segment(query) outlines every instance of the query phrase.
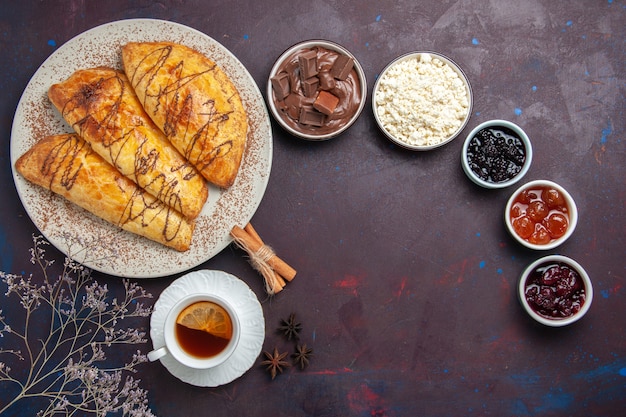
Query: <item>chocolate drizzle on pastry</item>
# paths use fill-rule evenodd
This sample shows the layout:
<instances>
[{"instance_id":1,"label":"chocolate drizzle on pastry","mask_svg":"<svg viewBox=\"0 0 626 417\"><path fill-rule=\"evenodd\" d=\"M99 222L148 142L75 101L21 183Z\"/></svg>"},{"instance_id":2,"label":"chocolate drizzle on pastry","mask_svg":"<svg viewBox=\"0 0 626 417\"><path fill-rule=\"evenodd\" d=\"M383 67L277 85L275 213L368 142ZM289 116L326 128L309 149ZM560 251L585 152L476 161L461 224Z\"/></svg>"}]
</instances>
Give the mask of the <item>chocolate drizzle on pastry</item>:
<instances>
[{"instance_id":1,"label":"chocolate drizzle on pastry","mask_svg":"<svg viewBox=\"0 0 626 417\"><path fill-rule=\"evenodd\" d=\"M198 52L181 44L164 43L129 43L122 48L122 58L125 71L146 112L172 143L200 172L210 182L225 189L233 184L241 163L248 133L247 116L237 89L220 67Z\"/></svg>"},{"instance_id":2,"label":"chocolate drizzle on pastry","mask_svg":"<svg viewBox=\"0 0 626 417\"><path fill-rule=\"evenodd\" d=\"M88 143L75 134L65 134L46 137L38 142L16 161L16 170L29 181L50 190L99 217L123 229L140 235L180 251L189 249L194 228L194 224L178 212L154 197L117 171L114 167L93 151Z\"/></svg>"},{"instance_id":3,"label":"chocolate drizzle on pastry","mask_svg":"<svg viewBox=\"0 0 626 417\"><path fill-rule=\"evenodd\" d=\"M96 152L134 182L161 201L192 219L200 213L208 195L208 189L198 172L172 145L144 111L125 75L121 72L108 68L103 67L77 71L64 82L50 86L49 97L65 119L93 148Z\"/></svg>"}]
</instances>

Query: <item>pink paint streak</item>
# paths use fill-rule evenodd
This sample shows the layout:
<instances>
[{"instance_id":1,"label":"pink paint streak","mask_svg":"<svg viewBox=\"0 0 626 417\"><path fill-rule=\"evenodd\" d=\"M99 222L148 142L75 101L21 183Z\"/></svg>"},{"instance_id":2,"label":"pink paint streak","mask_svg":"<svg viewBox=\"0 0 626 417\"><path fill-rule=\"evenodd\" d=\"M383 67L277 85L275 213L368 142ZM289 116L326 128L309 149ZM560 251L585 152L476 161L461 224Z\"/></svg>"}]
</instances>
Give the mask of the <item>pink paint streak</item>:
<instances>
[{"instance_id":1,"label":"pink paint streak","mask_svg":"<svg viewBox=\"0 0 626 417\"><path fill-rule=\"evenodd\" d=\"M612 295L616 294L622 289L622 285L621 283L617 283L614 287L609 290Z\"/></svg>"},{"instance_id":2,"label":"pink paint streak","mask_svg":"<svg viewBox=\"0 0 626 417\"><path fill-rule=\"evenodd\" d=\"M353 275L346 275L343 280L338 281L334 283L333 287L344 289L350 292L354 295L358 295L358 287L360 287L362 281L362 277L358 277Z\"/></svg>"},{"instance_id":3,"label":"pink paint streak","mask_svg":"<svg viewBox=\"0 0 626 417\"><path fill-rule=\"evenodd\" d=\"M404 276L401 280L399 287L394 291L394 296L395 298L399 298L402 296L405 291L407 283L407 278L405 277Z\"/></svg>"},{"instance_id":4,"label":"pink paint streak","mask_svg":"<svg viewBox=\"0 0 626 417\"><path fill-rule=\"evenodd\" d=\"M465 271L467 267L470 263L470 259L464 259L459 263L453 264L446 268L445 269L445 273L437 282L441 285L448 285L452 282L456 284L460 284L464 281L464 277Z\"/></svg>"},{"instance_id":5,"label":"pink paint streak","mask_svg":"<svg viewBox=\"0 0 626 417\"><path fill-rule=\"evenodd\" d=\"M392 416L387 409L384 399L365 384L361 385L356 387L347 393L347 398L349 403L350 409L358 413L368 412L371 416L375 417Z\"/></svg>"},{"instance_id":6,"label":"pink paint streak","mask_svg":"<svg viewBox=\"0 0 626 417\"><path fill-rule=\"evenodd\" d=\"M332 376L349 373L353 373L353 370L349 368L344 368L340 369L336 369L336 370L331 369L327 369L319 371L313 372L308 372L308 374L313 375L319 375Z\"/></svg>"}]
</instances>

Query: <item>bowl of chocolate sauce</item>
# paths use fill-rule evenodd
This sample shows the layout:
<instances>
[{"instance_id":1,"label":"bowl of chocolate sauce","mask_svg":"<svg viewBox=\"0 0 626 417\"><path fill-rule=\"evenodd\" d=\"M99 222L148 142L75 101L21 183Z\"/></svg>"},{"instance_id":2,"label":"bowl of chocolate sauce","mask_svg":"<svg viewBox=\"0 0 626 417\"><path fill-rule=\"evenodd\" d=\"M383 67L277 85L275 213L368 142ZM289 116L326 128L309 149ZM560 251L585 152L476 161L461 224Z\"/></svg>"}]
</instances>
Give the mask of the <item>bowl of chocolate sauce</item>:
<instances>
[{"instance_id":1,"label":"bowl of chocolate sauce","mask_svg":"<svg viewBox=\"0 0 626 417\"><path fill-rule=\"evenodd\" d=\"M363 109L366 101L367 85L364 71L354 55L342 46L328 40L309 40L294 45L281 54L271 69L267 85L267 99L270 112L281 127L292 135L302 139L313 141L321 141L333 138L344 132L357 120Z\"/></svg>"}]
</instances>

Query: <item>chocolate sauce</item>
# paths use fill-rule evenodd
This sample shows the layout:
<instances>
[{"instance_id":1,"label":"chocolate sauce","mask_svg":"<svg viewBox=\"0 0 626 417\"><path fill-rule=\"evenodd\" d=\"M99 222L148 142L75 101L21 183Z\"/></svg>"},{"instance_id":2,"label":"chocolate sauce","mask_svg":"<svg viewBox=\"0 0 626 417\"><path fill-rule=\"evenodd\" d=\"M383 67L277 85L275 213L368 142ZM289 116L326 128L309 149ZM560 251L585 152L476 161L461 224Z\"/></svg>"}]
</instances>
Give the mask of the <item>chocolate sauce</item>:
<instances>
[{"instance_id":1,"label":"chocolate sauce","mask_svg":"<svg viewBox=\"0 0 626 417\"><path fill-rule=\"evenodd\" d=\"M275 76L271 78L273 94L272 98L284 122L292 128L303 133L319 135L331 133L345 126L358 110L361 102L361 87L358 75L354 67L353 59L336 51L317 46L310 48L304 48L296 51L287 57L278 68ZM335 100L329 100L329 95L336 97L336 105L328 106L329 101L333 104ZM323 102L317 101L321 92L326 92L322 96Z\"/></svg>"},{"instance_id":2,"label":"chocolate sauce","mask_svg":"<svg viewBox=\"0 0 626 417\"><path fill-rule=\"evenodd\" d=\"M96 152L103 157L123 174L157 198L183 214L195 217L195 203L187 203L189 197L182 194L193 184L199 184L198 173L192 165L178 154L173 148L168 153L166 147L172 147L165 139L158 138L162 134L143 112L130 84L122 73L109 68L98 68L88 71L75 75L65 83L52 88L62 91L67 99L60 110L64 119L71 123L76 132L88 141ZM80 76L81 85L75 88L70 80Z\"/></svg>"},{"instance_id":3,"label":"chocolate sauce","mask_svg":"<svg viewBox=\"0 0 626 417\"><path fill-rule=\"evenodd\" d=\"M181 141L185 146L177 146L177 150L201 172L209 166L215 163L218 158L222 158L229 153L233 143L229 141L218 144L218 150L202 145L203 141L199 138L208 137L217 138L217 133L228 119L228 114L218 112L213 101L203 103L205 116L199 130L192 132L179 132L179 123L186 126L188 121L194 117L193 110L195 97L186 93L184 89L186 84L209 73L217 68L215 65L203 71L189 73L182 77L184 62L180 62L174 65L170 63L173 47L168 44L149 53L157 58L146 56L144 60L153 59L154 65L136 68L134 73L128 75L130 81L134 88L143 88L145 99L142 105L146 107L145 101L151 98L157 100L157 108L164 104L166 110L165 123L162 129L165 134L170 140L180 134L182 138L187 135L192 139ZM159 73L170 71L175 74L172 84L163 87L157 83ZM175 145L180 144L176 140Z\"/></svg>"},{"instance_id":4,"label":"chocolate sauce","mask_svg":"<svg viewBox=\"0 0 626 417\"><path fill-rule=\"evenodd\" d=\"M90 170L98 170L97 164L103 167L99 171L111 174L109 181L118 181L115 177L116 170L112 166L93 151L86 141L74 134L56 136L49 139L54 141L55 145L51 147L50 151L44 160L40 169L42 176L40 185L44 185L43 179L46 179L47 188L66 197L64 190L69 192L73 188L77 181L83 181L82 187L88 187L92 181L97 188L99 179L91 177ZM163 211L166 215L165 220L161 225L163 238L169 242L174 240L180 231L181 227L181 217L174 215L174 209L156 199L141 188L124 186L123 183L132 184L132 182L123 177L118 184L122 194L135 188L119 218L110 218L104 219L124 229L126 223L137 222L145 226L158 219L157 214ZM91 207L80 204L86 209L91 211ZM85 167L86 163L91 165Z\"/></svg>"}]
</instances>

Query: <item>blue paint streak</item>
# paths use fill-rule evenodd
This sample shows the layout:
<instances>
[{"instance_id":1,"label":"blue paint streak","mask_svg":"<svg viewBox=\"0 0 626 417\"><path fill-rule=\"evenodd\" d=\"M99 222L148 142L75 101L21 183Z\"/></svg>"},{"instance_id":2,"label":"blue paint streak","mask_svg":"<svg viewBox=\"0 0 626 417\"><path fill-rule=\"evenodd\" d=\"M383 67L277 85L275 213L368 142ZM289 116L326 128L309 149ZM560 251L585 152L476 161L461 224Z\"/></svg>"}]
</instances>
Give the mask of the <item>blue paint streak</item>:
<instances>
[{"instance_id":1,"label":"blue paint streak","mask_svg":"<svg viewBox=\"0 0 626 417\"><path fill-rule=\"evenodd\" d=\"M609 292L609 291L605 289L606 290L601 290L601 293L604 299L609 298L610 293Z\"/></svg>"},{"instance_id":2,"label":"blue paint streak","mask_svg":"<svg viewBox=\"0 0 626 417\"><path fill-rule=\"evenodd\" d=\"M515 108L514 111L515 115L520 116L522 113L522 109L518 108Z\"/></svg>"},{"instance_id":3,"label":"blue paint streak","mask_svg":"<svg viewBox=\"0 0 626 417\"><path fill-rule=\"evenodd\" d=\"M503 272L504 271L500 268L498 268L497 271L498 274L502 274Z\"/></svg>"},{"instance_id":4,"label":"blue paint streak","mask_svg":"<svg viewBox=\"0 0 626 417\"><path fill-rule=\"evenodd\" d=\"M55 47L57 46L55 45L57 45L55 40L51 39L46 43L50 46Z\"/></svg>"},{"instance_id":5,"label":"blue paint streak","mask_svg":"<svg viewBox=\"0 0 626 417\"><path fill-rule=\"evenodd\" d=\"M537 91L537 86L534 86L534 84L531 88L531 89L533 92Z\"/></svg>"},{"instance_id":6,"label":"blue paint streak","mask_svg":"<svg viewBox=\"0 0 626 417\"><path fill-rule=\"evenodd\" d=\"M533 386L538 383L541 377L536 373L532 372L525 372L527 373L515 374L511 375L510 377L516 384Z\"/></svg>"},{"instance_id":7,"label":"blue paint streak","mask_svg":"<svg viewBox=\"0 0 626 417\"><path fill-rule=\"evenodd\" d=\"M377 15L375 19L376 22L379 22L381 19L381 15Z\"/></svg>"},{"instance_id":8,"label":"blue paint streak","mask_svg":"<svg viewBox=\"0 0 626 417\"><path fill-rule=\"evenodd\" d=\"M600 142L601 144L605 144L607 141L607 137L613 133L613 129L611 121L609 119L607 127L604 129L602 129L602 136Z\"/></svg>"},{"instance_id":9,"label":"blue paint streak","mask_svg":"<svg viewBox=\"0 0 626 417\"><path fill-rule=\"evenodd\" d=\"M568 26L572 26L573 22L570 20L566 22L567 27Z\"/></svg>"},{"instance_id":10,"label":"blue paint streak","mask_svg":"<svg viewBox=\"0 0 626 417\"><path fill-rule=\"evenodd\" d=\"M480 237L481 235L480 231L479 233L478 231L476 234L477 237Z\"/></svg>"},{"instance_id":11,"label":"blue paint streak","mask_svg":"<svg viewBox=\"0 0 626 417\"><path fill-rule=\"evenodd\" d=\"M243 40L248 40L249 39L249 35L248 34L244 34L243 38L245 39Z\"/></svg>"},{"instance_id":12,"label":"blue paint streak","mask_svg":"<svg viewBox=\"0 0 626 417\"><path fill-rule=\"evenodd\" d=\"M530 412L524 402L518 399L514 402L512 409L512 413L510 414L517 416L525 416L530 414Z\"/></svg>"},{"instance_id":13,"label":"blue paint streak","mask_svg":"<svg viewBox=\"0 0 626 417\"><path fill-rule=\"evenodd\" d=\"M565 410L571 406L574 402L574 398L573 395L566 393L560 388L552 389L542 397L542 404L534 408L535 413L545 413L551 411L561 410Z\"/></svg>"},{"instance_id":14,"label":"blue paint streak","mask_svg":"<svg viewBox=\"0 0 626 417\"><path fill-rule=\"evenodd\" d=\"M485 267L486 263L484 260L479 263L479 266L482 270Z\"/></svg>"},{"instance_id":15,"label":"blue paint streak","mask_svg":"<svg viewBox=\"0 0 626 417\"><path fill-rule=\"evenodd\" d=\"M472 40L472 44L475 45L476 45L480 44L479 40L477 38L473 38Z\"/></svg>"},{"instance_id":16,"label":"blue paint streak","mask_svg":"<svg viewBox=\"0 0 626 417\"><path fill-rule=\"evenodd\" d=\"M617 375L626 376L626 359L619 359L612 363L606 364L586 372L581 372L573 377L581 379L591 383L594 379L601 379L606 380L607 377L613 376Z\"/></svg>"}]
</instances>

